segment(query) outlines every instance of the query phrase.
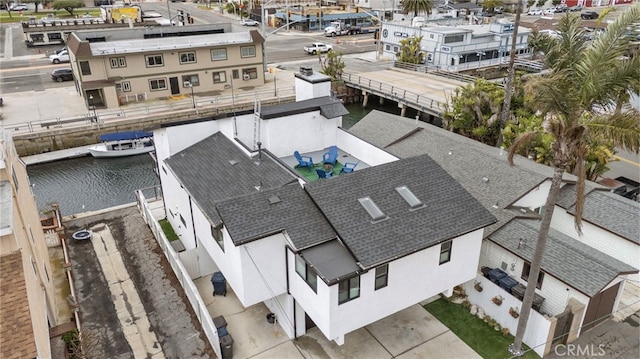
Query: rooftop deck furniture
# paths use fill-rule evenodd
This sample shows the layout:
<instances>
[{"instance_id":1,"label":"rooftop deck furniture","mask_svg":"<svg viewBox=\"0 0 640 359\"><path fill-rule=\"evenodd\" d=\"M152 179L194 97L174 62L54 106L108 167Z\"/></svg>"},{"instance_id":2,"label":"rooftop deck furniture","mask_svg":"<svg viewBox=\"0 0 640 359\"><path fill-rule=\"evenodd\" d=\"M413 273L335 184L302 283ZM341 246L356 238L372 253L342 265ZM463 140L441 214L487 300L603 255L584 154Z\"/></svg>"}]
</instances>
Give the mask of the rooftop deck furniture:
<instances>
[{"instance_id":1,"label":"rooftop deck furniture","mask_svg":"<svg viewBox=\"0 0 640 359\"><path fill-rule=\"evenodd\" d=\"M345 162L340 172L343 173L349 173L353 172L355 168L359 162L354 163L350 162Z\"/></svg>"},{"instance_id":2,"label":"rooftop deck furniture","mask_svg":"<svg viewBox=\"0 0 640 359\"><path fill-rule=\"evenodd\" d=\"M318 168L317 170L316 168L316 173L318 174L319 178L331 178L333 175L333 171L326 171L322 168Z\"/></svg>"},{"instance_id":3,"label":"rooftop deck furniture","mask_svg":"<svg viewBox=\"0 0 640 359\"><path fill-rule=\"evenodd\" d=\"M294 156L298 162L298 167L301 168L308 167L310 172L314 166L312 157L308 156L302 156L298 151L294 151Z\"/></svg>"},{"instance_id":4,"label":"rooftop deck furniture","mask_svg":"<svg viewBox=\"0 0 640 359\"><path fill-rule=\"evenodd\" d=\"M328 163L335 165L338 155L338 150L337 146L331 146L328 148L328 152L323 153L323 163L327 164Z\"/></svg>"}]
</instances>

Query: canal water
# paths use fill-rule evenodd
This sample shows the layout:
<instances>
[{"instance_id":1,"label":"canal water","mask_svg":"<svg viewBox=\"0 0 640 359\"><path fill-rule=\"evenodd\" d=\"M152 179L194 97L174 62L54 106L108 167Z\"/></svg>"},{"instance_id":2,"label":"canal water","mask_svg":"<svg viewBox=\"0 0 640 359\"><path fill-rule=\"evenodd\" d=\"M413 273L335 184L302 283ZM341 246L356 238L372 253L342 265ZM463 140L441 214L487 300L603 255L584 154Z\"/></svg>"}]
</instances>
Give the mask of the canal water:
<instances>
[{"instance_id":1,"label":"canal water","mask_svg":"<svg viewBox=\"0 0 640 359\"><path fill-rule=\"evenodd\" d=\"M153 160L148 154L128 157L105 159L96 159L90 156L37 165L28 166L27 169L39 209L44 209L50 202L58 202L63 215L68 215L103 209L119 205L135 202L134 190L150 187L160 183L155 173ZM348 129L375 108L389 113L400 114L400 109L392 105L382 106L376 103L364 108L359 104L346 105L351 114L343 117L343 127Z\"/></svg>"}]
</instances>

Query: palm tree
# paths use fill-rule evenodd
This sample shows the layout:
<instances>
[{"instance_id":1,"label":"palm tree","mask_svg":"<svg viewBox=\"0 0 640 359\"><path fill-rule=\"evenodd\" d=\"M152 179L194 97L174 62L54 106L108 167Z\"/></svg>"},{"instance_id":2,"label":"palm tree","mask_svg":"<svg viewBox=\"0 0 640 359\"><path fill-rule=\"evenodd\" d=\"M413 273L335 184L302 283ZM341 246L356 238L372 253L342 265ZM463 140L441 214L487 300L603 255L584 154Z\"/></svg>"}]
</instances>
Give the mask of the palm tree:
<instances>
[{"instance_id":1,"label":"palm tree","mask_svg":"<svg viewBox=\"0 0 640 359\"><path fill-rule=\"evenodd\" d=\"M632 24L640 21L640 6L636 4L623 13L612 23L607 26L607 30L590 44L579 41L585 34L576 15L565 16L560 20L559 29L561 37L549 51L550 73L534 80L527 86L538 109L545 117L543 132L553 136L552 150L554 171L546 204L546 209L540 227L529 278L538 278L554 208L557 201L562 178L565 170L573 161L577 161L578 171L575 223L577 231L581 235L581 218L584 201L585 175L584 166L585 150L588 139L600 136L611 141L618 147L638 153L640 149L640 114L635 110L617 105L619 101L626 99L621 94L631 91L638 93L640 89L640 56L625 57L625 41L621 41ZM508 349L515 355L522 355L522 341L529 317L535 291L535 284L526 287L514 342ZM523 134L515 140L509 151L509 161L513 165L513 158L518 148L541 133L536 131Z\"/></svg>"},{"instance_id":2,"label":"palm tree","mask_svg":"<svg viewBox=\"0 0 640 359\"><path fill-rule=\"evenodd\" d=\"M522 1L519 1L516 9L516 15L513 33L511 40L511 45L508 72L505 87L505 95L500 120L500 129L504 128L511 116L511 100L514 90L515 67L516 49L516 45L522 10ZM496 145L496 147L501 147L503 139L502 131L500 131Z\"/></svg>"},{"instance_id":3,"label":"palm tree","mask_svg":"<svg viewBox=\"0 0 640 359\"><path fill-rule=\"evenodd\" d=\"M418 15L418 13L423 12L430 15L433 8L434 4L433 0L403 0L402 3L403 11L407 13L412 12L414 13L414 17Z\"/></svg>"}]
</instances>

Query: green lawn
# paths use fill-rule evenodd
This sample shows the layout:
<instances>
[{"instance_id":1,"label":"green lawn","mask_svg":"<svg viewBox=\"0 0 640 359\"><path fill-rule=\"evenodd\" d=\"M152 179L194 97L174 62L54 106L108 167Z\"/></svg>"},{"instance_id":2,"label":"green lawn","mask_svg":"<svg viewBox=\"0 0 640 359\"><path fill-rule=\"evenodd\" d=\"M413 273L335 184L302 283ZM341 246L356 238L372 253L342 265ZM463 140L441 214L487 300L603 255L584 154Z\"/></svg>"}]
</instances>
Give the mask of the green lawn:
<instances>
[{"instance_id":1,"label":"green lawn","mask_svg":"<svg viewBox=\"0 0 640 359\"><path fill-rule=\"evenodd\" d=\"M475 351L484 358L491 359L510 358L511 356L508 350L509 344L513 343L513 335L503 336L501 332L495 330L474 315L470 315L468 310L463 308L461 305L453 304L443 299L440 299L424 306L426 310L432 314ZM532 359L540 357L534 351L525 346L526 353L522 358Z\"/></svg>"},{"instance_id":2,"label":"green lawn","mask_svg":"<svg viewBox=\"0 0 640 359\"><path fill-rule=\"evenodd\" d=\"M314 182L320 179L315 170L323 167L322 163L315 164L313 169L309 169L308 167L302 168L295 167L295 169L298 173L300 175L308 182ZM343 165L338 160L333 168L333 177L339 176Z\"/></svg>"},{"instance_id":3,"label":"green lawn","mask_svg":"<svg viewBox=\"0 0 640 359\"><path fill-rule=\"evenodd\" d=\"M159 223L165 235L170 242L173 241L178 240L178 237L168 220L164 219L159 221Z\"/></svg>"},{"instance_id":4,"label":"green lawn","mask_svg":"<svg viewBox=\"0 0 640 359\"><path fill-rule=\"evenodd\" d=\"M31 17L35 17L38 20L45 18L51 13L55 19L72 19L75 17L70 15L68 11L64 10L39 10L37 13L32 11L23 11L21 17L19 12L12 11L10 16L6 10L0 10L0 23L12 23L25 21L29 21ZM99 9L75 9L74 14L80 17L88 13L90 15L94 17L100 17L101 13Z\"/></svg>"}]
</instances>

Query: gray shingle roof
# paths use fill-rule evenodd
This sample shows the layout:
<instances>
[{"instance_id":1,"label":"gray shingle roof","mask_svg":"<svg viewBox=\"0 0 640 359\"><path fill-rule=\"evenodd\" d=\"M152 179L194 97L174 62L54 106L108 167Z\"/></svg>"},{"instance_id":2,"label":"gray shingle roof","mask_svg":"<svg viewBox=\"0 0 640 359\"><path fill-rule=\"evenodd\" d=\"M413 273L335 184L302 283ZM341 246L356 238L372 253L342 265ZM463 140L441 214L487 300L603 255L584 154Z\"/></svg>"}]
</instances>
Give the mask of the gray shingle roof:
<instances>
[{"instance_id":1,"label":"gray shingle roof","mask_svg":"<svg viewBox=\"0 0 640 359\"><path fill-rule=\"evenodd\" d=\"M401 158L405 158L422 154L428 154L500 221L485 230L485 236L498 228L514 216L502 210L552 176L554 169L517 156L514 167L507 163L507 152L423 122L374 110L352 127L349 132ZM564 179L573 180L576 176L566 175Z\"/></svg>"},{"instance_id":2,"label":"gray shingle roof","mask_svg":"<svg viewBox=\"0 0 640 359\"><path fill-rule=\"evenodd\" d=\"M296 182L282 187L252 193L245 196L222 201L217 204L218 212L235 244L239 245L265 235L285 230L296 248L299 250L336 237L335 232L301 186Z\"/></svg>"},{"instance_id":3,"label":"gray shingle roof","mask_svg":"<svg viewBox=\"0 0 640 359\"><path fill-rule=\"evenodd\" d=\"M244 153L221 133L217 132L211 136L173 155L165 160L167 166L209 219L216 225L220 224L220 219L215 209L216 202L235 197L256 193L256 187L261 185L262 189L277 188L293 181L296 177L264 153L260 165Z\"/></svg>"},{"instance_id":4,"label":"gray shingle roof","mask_svg":"<svg viewBox=\"0 0 640 359\"><path fill-rule=\"evenodd\" d=\"M640 203L610 192L606 190L595 190L590 192L585 196L585 200L583 214L583 220L605 229L639 245L640 243ZM571 214L575 214L575 206L571 206L567 212Z\"/></svg>"},{"instance_id":5,"label":"gray shingle roof","mask_svg":"<svg viewBox=\"0 0 640 359\"><path fill-rule=\"evenodd\" d=\"M320 110L321 115L328 119L336 118L337 117L347 115L349 112L340 101L329 97L320 97L306 100L269 106L262 108L261 117L266 120L302 113L310 112Z\"/></svg>"},{"instance_id":6,"label":"gray shingle roof","mask_svg":"<svg viewBox=\"0 0 640 359\"><path fill-rule=\"evenodd\" d=\"M576 201L576 184L568 184L563 186L560 190L558 198L556 205L562 208L567 209L571 207ZM606 189L606 187L599 185L599 184L587 181L585 184L585 194L587 194L595 189Z\"/></svg>"},{"instance_id":7,"label":"gray shingle roof","mask_svg":"<svg viewBox=\"0 0 640 359\"><path fill-rule=\"evenodd\" d=\"M574 239L555 230L551 229L546 245L544 257L541 266L542 270L590 297L596 294L619 275L623 273L636 273L638 270ZM489 239L518 256L528 261L532 260L535 249L540 221L536 220L518 218L511 221L490 235ZM525 240L524 244L517 248L521 238Z\"/></svg>"},{"instance_id":8,"label":"gray shingle roof","mask_svg":"<svg viewBox=\"0 0 640 359\"><path fill-rule=\"evenodd\" d=\"M391 260L437 244L444 241L486 226L494 222L495 218L488 212L435 162L429 156L423 155L368 168L335 178L309 183L304 187L333 226L344 243L366 269ZM371 217L360 204L358 199L369 196L389 218L373 224ZM412 210L394 188L405 185L425 204L424 208Z\"/></svg>"}]
</instances>

